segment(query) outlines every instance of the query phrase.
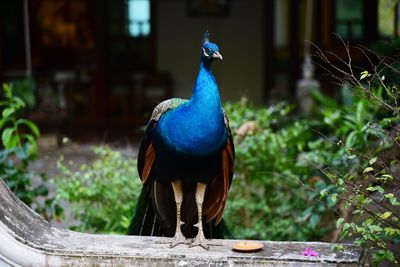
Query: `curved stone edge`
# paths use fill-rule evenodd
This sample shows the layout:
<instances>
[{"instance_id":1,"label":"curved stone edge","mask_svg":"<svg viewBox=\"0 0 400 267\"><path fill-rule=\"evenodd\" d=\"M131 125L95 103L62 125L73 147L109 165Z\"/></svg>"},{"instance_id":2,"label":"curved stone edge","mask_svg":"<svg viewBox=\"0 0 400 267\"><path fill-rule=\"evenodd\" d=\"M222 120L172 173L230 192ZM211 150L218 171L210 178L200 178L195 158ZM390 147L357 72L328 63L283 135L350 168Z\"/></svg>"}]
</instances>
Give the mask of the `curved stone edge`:
<instances>
[{"instance_id":1,"label":"curved stone edge","mask_svg":"<svg viewBox=\"0 0 400 267\"><path fill-rule=\"evenodd\" d=\"M104 266L187 266L221 265L252 266L360 266L364 264L365 253L359 248L351 245L346 245L346 251L339 253L330 252L330 244L321 242L279 242L263 241L265 248L262 252L245 254L236 253L231 250L231 245L238 240L222 240L223 246L212 248L208 251L198 248L189 249L183 245L170 250L167 245L156 244L156 241L165 238L130 236L103 235L85 234L57 228L52 226L18 199L7 187L4 182L0 179L0 266L85 266L89 265ZM311 246L321 252L322 257L306 257L299 255L306 246Z\"/></svg>"}]
</instances>

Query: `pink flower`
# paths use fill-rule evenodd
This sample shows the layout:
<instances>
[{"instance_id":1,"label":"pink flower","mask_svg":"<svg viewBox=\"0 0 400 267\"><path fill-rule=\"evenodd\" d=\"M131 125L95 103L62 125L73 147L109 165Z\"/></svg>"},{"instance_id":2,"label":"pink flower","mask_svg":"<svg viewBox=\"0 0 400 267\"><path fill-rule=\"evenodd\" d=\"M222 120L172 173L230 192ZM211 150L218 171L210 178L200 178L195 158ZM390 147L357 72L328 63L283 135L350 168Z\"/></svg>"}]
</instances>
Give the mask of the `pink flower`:
<instances>
[{"instance_id":1,"label":"pink flower","mask_svg":"<svg viewBox=\"0 0 400 267\"><path fill-rule=\"evenodd\" d=\"M315 257L319 256L319 253L315 251L310 247L307 247L302 253L303 256L311 256Z\"/></svg>"}]
</instances>

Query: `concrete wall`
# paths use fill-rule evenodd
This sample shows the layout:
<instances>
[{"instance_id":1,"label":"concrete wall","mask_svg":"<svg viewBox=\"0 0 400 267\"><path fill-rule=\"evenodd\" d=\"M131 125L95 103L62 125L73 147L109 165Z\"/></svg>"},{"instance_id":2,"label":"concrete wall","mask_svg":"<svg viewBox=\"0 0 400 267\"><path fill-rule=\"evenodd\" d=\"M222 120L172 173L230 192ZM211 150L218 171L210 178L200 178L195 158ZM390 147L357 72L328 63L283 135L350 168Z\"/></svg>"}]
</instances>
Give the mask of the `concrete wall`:
<instances>
[{"instance_id":1,"label":"concrete wall","mask_svg":"<svg viewBox=\"0 0 400 267\"><path fill-rule=\"evenodd\" d=\"M201 35L208 29L211 34L211 40L219 45L224 58L223 62L215 62L213 70L219 84L222 100L236 100L245 95L256 103L261 103L263 94L263 39L262 0L232 0L229 17L189 17L187 10L187 4L185 0L162 0L157 2L156 23L158 40L157 45L158 69L170 72L174 81L174 96L186 98L190 97L193 83L198 73L200 53Z\"/></svg>"},{"instance_id":2,"label":"concrete wall","mask_svg":"<svg viewBox=\"0 0 400 267\"><path fill-rule=\"evenodd\" d=\"M343 244L345 250L336 252L331 250L331 244L319 242L286 242L258 241L265 247L261 251L250 253L240 253L232 250L232 246L237 242L244 242L237 240L218 240L222 246L212 246L209 251L197 246L189 249L188 245L182 245L172 248L166 243L171 239L160 237L131 236L88 234L75 232L54 227L19 200L7 187L0 178L0 266L100 266L155 266L260 266L320 267L333 266L365 266L366 254L361 248L353 245ZM320 253L318 257L305 256L301 254L307 247L311 247Z\"/></svg>"}]
</instances>

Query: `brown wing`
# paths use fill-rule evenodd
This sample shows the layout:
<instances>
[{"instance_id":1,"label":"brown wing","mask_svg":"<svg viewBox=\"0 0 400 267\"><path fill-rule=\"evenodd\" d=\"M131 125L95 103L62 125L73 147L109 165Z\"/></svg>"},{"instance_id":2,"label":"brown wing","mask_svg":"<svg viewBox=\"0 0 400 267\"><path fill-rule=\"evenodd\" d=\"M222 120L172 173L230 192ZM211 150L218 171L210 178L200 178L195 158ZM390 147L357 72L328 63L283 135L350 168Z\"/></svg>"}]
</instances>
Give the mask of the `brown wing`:
<instances>
[{"instance_id":1,"label":"brown wing","mask_svg":"<svg viewBox=\"0 0 400 267\"><path fill-rule=\"evenodd\" d=\"M155 156L155 151L151 139L153 130L155 129L157 123L153 120L151 120L148 125L144 134L141 141L138 154L138 160L137 164L139 175L141 179L143 184L146 183L147 180L150 174L152 166L154 162Z\"/></svg>"},{"instance_id":2,"label":"brown wing","mask_svg":"<svg viewBox=\"0 0 400 267\"><path fill-rule=\"evenodd\" d=\"M206 217L206 221L209 222L215 218L216 218L215 222L216 226L221 220L224 211L228 193L232 180L233 175L235 154L234 149L234 145L232 136L229 125L229 122L225 114L225 125L227 129L228 136L226 145L221 151L221 168L218 174L208 186L206 197L204 204L204 214Z\"/></svg>"},{"instance_id":3,"label":"brown wing","mask_svg":"<svg viewBox=\"0 0 400 267\"><path fill-rule=\"evenodd\" d=\"M175 108L188 100L184 100L186 99L173 98L164 101L157 105L153 111L150 121L147 126L144 134L141 141L138 154L138 172L143 184L148 180L151 170L153 164L156 156L154 148L152 144L152 139L153 131L156 127L158 121L162 114L167 111Z\"/></svg>"}]
</instances>

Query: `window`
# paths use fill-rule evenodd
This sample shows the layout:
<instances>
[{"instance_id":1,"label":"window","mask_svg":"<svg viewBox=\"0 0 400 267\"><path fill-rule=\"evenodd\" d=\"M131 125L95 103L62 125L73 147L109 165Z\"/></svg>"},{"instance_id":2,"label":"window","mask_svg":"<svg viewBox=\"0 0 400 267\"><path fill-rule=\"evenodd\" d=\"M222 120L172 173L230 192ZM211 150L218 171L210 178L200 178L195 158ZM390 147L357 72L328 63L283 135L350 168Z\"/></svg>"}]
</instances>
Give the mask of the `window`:
<instances>
[{"instance_id":1,"label":"window","mask_svg":"<svg viewBox=\"0 0 400 267\"><path fill-rule=\"evenodd\" d=\"M153 38L149 38L153 35L151 24L152 22L151 13L152 5L155 3L150 0L108 0L106 13L108 32L107 44L108 61L110 68L123 70L142 69L152 68L154 51Z\"/></svg>"},{"instance_id":2,"label":"window","mask_svg":"<svg viewBox=\"0 0 400 267\"><path fill-rule=\"evenodd\" d=\"M358 39L362 39L363 37L363 2L362 0L351 0L353 1L345 0L335 0L335 32L339 34L342 38L351 40Z\"/></svg>"},{"instance_id":3,"label":"window","mask_svg":"<svg viewBox=\"0 0 400 267\"><path fill-rule=\"evenodd\" d=\"M127 0L128 14L128 32L130 36L135 37L145 37L150 35L151 28L150 25L150 0Z\"/></svg>"}]
</instances>

